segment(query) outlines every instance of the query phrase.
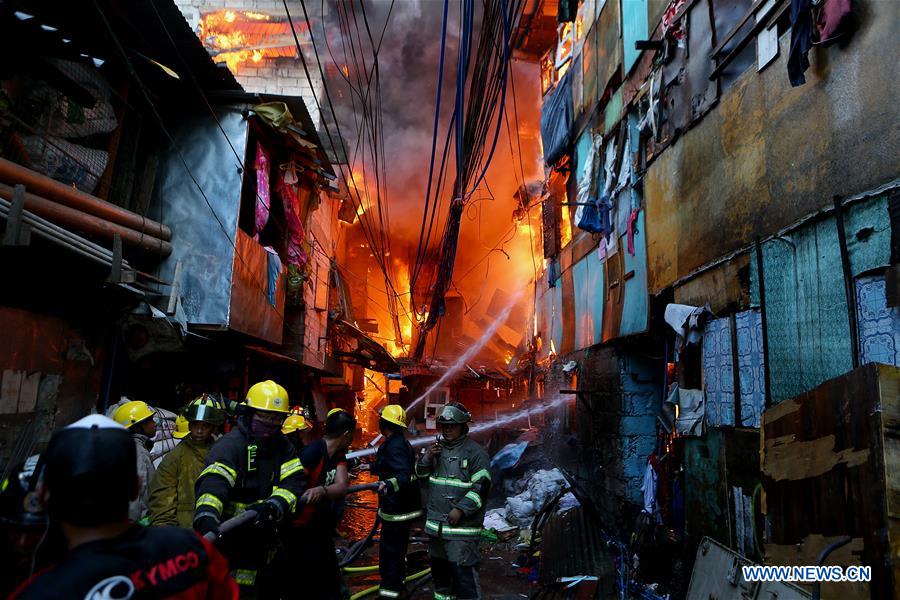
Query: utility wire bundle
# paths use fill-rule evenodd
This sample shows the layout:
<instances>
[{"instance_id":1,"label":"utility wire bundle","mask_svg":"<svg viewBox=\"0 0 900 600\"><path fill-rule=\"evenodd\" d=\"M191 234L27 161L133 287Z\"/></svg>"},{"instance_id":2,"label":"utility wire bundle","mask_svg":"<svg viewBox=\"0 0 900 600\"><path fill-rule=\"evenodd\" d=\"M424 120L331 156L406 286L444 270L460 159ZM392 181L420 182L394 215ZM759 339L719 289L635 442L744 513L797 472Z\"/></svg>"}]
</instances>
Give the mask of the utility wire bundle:
<instances>
[{"instance_id":1,"label":"utility wire bundle","mask_svg":"<svg viewBox=\"0 0 900 600\"><path fill-rule=\"evenodd\" d=\"M452 141L455 151L455 180L453 184L448 216L440 240L440 253L433 284L427 286L432 293L425 320L420 325L420 333L413 356L420 361L423 356L428 332L434 328L444 311L444 297L451 286L461 220L465 205L484 179L497 145L506 97L506 89L509 72L510 40L522 10L522 0L484 0L481 23L477 33L477 45L473 44L475 8L474 0L465 0L461 3L460 40L458 52L455 101L436 181L433 175L441 91L440 84L443 74L446 41L447 5L445 0L438 92L431 160L422 225L415 263L411 275L411 288L415 288L422 274L439 210L447 159ZM413 307L417 314L424 314L424 307ZM489 147L487 142L493 128L493 134Z\"/></svg>"}]
</instances>

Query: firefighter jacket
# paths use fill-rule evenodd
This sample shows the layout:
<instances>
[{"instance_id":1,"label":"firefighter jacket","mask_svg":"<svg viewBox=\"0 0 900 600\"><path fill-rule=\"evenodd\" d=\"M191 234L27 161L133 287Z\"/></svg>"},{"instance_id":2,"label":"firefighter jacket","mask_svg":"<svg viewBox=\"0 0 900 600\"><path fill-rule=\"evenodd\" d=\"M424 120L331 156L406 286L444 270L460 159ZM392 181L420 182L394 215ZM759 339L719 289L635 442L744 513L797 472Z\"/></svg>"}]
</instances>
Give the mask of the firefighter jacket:
<instances>
[{"instance_id":1,"label":"firefighter jacket","mask_svg":"<svg viewBox=\"0 0 900 600\"><path fill-rule=\"evenodd\" d=\"M137 463L137 473L140 478L141 484L141 488L139 496L134 500L129 503L128 514L129 518L134 521L138 521L148 515L149 491L151 483L155 470L150 453L152 442L148 436L137 433L132 433L136 447Z\"/></svg>"},{"instance_id":2,"label":"firefighter jacket","mask_svg":"<svg viewBox=\"0 0 900 600\"><path fill-rule=\"evenodd\" d=\"M476 539L480 537L491 480L488 455L482 446L466 435L452 442L442 441L442 452L429 461L426 454L416 463L415 472L419 478L427 477L429 483L425 530L430 536L445 539ZM448 525L448 515L454 507L463 512L463 517L457 525Z\"/></svg>"},{"instance_id":3,"label":"firefighter jacket","mask_svg":"<svg viewBox=\"0 0 900 600\"><path fill-rule=\"evenodd\" d=\"M150 528L134 526L118 537L87 542L77 546L59 563L44 570L21 586L8 597L17 600L47 600L63 598L94 599L124 598L194 600L216 599L238 600L238 586L229 574L227 561L215 547L192 531L178 528Z\"/></svg>"},{"instance_id":4,"label":"firefighter jacket","mask_svg":"<svg viewBox=\"0 0 900 600\"><path fill-rule=\"evenodd\" d=\"M151 482L149 498L149 514L152 525L171 525L190 528L193 521L195 506L195 483L204 466L211 443L198 443L187 436L172 450L164 456Z\"/></svg>"},{"instance_id":5,"label":"firefighter jacket","mask_svg":"<svg viewBox=\"0 0 900 600\"><path fill-rule=\"evenodd\" d=\"M237 427L218 440L208 452L204 470L200 474L195 487L196 498L194 521L203 516L212 516L222 521L243 512L248 505L261 501L272 500L280 506L285 517L294 511L299 497L305 488L306 479L302 465L289 441L284 436L277 436L264 443L251 436L244 423L240 422Z\"/></svg>"},{"instance_id":6,"label":"firefighter jacket","mask_svg":"<svg viewBox=\"0 0 900 600\"><path fill-rule=\"evenodd\" d=\"M401 433L395 433L386 439L378 449L371 472L387 483L387 494L379 497L379 515L383 520L392 522L413 520L423 515L419 486L414 472L415 466L415 454L410 444Z\"/></svg>"}]
</instances>

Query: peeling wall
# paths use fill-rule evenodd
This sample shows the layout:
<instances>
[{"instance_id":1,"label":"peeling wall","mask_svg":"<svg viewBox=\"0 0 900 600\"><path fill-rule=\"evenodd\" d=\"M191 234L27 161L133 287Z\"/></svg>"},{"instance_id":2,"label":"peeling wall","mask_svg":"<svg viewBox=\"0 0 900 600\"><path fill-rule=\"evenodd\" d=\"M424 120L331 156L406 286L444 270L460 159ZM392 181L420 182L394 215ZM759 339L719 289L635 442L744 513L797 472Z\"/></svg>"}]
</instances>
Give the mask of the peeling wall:
<instances>
[{"instance_id":1,"label":"peeling wall","mask_svg":"<svg viewBox=\"0 0 900 600\"><path fill-rule=\"evenodd\" d=\"M900 153L900 109L893 90L898 68L895 54L886 50L894 45L900 3L892 2L863 2L861 27L846 47L817 48L811 52L806 85L791 89L786 72L790 35L781 36L779 58L759 73L751 66L720 99L719 105L650 164L645 180L648 238L649 288L654 294L699 267L742 246L757 237L772 233L831 203L834 195L846 196L874 188L898 177L897 157Z\"/></svg>"}]
</instances>

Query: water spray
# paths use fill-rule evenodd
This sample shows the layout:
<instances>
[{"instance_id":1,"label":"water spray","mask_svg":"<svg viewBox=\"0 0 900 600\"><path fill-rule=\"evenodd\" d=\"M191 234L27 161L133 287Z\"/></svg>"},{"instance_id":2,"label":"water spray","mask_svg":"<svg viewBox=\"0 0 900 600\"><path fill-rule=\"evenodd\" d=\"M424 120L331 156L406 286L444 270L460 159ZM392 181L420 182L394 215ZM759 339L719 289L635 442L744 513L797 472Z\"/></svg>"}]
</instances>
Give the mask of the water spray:
<instances>
[{"instance_id":1,"label":"water spray","mask_svg":"<svg viewBox=\"0 0 900 600\"><path fill-rule=\"evenodd\" d=\"M551 400L546 401L529 408L525 408L492 421L481 423L470 427L469 434L484 432L528 417L537 415L571 402L571 398L566 396L560 396ZM425 436L410 440L413 449L418 449L431 445L438 439L431 436ZM378 448L368 448L346 453L347 458L361 458L374 455Z\"/></svg>"},{"instance_id":2,"label":"water spray","mask_svg":"<svg viewBox=\"0 0 900 600\"><path fill-rule=\"evenodd\" d=\"M462 354L450 368L433 384L422 394L417 398L406 408L407 412L411 412L416 406L425 400L430 393L438 388L457 373L467 366L465 364L483 348L501 325L505 323L522 294L520 289L511 299L509 303L494 322L487 328L478 340Z\"/></svg>"}]
</instances>

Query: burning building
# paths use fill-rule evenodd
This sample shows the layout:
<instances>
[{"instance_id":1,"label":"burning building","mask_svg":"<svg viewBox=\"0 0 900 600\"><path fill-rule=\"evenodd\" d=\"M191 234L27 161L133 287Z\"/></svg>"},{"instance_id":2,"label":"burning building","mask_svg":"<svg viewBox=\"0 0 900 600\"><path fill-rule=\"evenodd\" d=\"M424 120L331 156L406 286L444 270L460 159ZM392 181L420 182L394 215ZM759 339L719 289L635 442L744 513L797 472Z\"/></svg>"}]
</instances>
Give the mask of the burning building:
<instances>
[{"instance_id":1,"label":"burning building","mask_svg":"<svg viewBox=\"0 0 900 600\"><path fill-rule=\"evenodd\" d=\"M175 0L176 4L215 62L228 68L246 91L299 97L303 99L318 130L320 117L318 105L322 90L322 79L314 57L310 33L299 2L288 2L294 27L293 32L282 2L262 0L204 0L200 2L188 0ZM303 51L309 78L298 53L297 40Z\"/></svg>"}]
</instances>

